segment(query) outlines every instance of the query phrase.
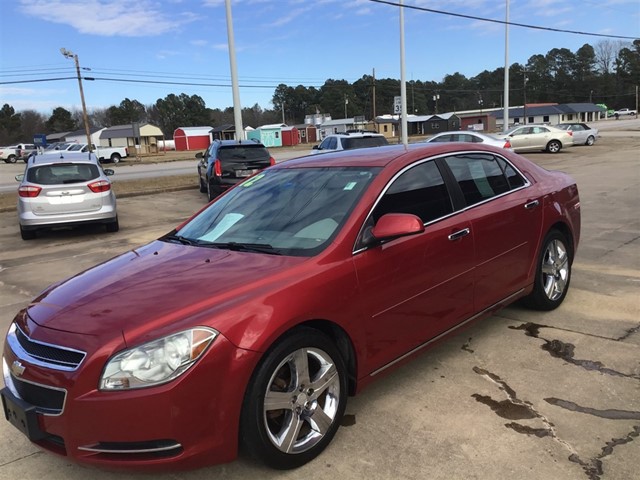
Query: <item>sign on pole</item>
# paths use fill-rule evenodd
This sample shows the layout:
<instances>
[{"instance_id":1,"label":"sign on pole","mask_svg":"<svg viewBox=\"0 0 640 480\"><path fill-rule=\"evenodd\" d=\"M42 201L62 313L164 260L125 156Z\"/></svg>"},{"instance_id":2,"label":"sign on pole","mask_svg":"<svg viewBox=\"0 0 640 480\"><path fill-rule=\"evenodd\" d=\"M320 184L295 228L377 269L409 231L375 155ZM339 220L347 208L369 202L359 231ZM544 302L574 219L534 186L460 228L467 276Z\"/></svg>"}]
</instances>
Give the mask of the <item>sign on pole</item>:
<instances>
[{"instance_id":1,"label":"sign on pole","mask_svg":"<svg viewBox=\"0 0 640 480\"><path fill-rule=\"evenodd\" d=\"M394 114L401 114L402 112L402 107L401 96L394 96Z\"/></svg>"}]
</instances>

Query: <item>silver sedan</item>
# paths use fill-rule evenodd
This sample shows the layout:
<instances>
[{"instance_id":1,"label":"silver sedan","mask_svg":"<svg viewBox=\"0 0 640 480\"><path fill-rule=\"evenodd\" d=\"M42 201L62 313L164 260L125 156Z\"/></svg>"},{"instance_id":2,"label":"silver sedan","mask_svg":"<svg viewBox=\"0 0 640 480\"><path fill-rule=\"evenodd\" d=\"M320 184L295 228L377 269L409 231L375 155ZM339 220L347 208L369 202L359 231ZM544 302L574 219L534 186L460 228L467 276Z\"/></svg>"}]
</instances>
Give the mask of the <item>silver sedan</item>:
<instances>
[{"instance_id":1,"label":"silver sedan","mask_svg":"<svg viewBox=\"0 0 640 480\"><path fill-rule=\"evenodd\" d=\"M427 140L425 141L428 143L441 142L461 142L482 143L502 148L511 149L511 143L507 140L499 138L495 136L474 131L452 131L448 132L443 132L435 135Z\"/></svg>"},{"instance_id":2,"label":"silver sedan","mask_svg":"<svg viewBox=\"0 0 640 480\"><path fill-rule=\"evenodd\" d=\"M564 130L573 132L574 145L583 145L592 146L595 142L598 136L598 129L593 128L584 123L564 123L556 126L556 127Z\"/></svg>"}]
</instances>

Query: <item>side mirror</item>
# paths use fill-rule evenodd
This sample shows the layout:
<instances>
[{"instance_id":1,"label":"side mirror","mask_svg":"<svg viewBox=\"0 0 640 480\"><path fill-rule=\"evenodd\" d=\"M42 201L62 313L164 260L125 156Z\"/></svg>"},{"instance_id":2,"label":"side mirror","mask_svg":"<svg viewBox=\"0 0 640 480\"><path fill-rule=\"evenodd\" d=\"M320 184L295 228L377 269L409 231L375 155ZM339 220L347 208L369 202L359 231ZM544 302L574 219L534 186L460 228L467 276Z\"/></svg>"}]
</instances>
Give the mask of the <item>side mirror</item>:
<instances>
[{"instance_id":1,"label":"side mirror","mask_svg":"<svg viewBox=\"0 0 640 480\"><path fill-rule=\"evenodd\" d=\"M311 148L314 150L319 150L319 145L315 145Z\"/></svg>"},{"instance_id":2,"label":"side mirror","mask_svg":"<svg viewBox=\"0 0 640 480\"><path fill-rule=\"evenodd\" d=\"M110 176L114 175L115 173L116 172L112 169L104 169L103 171L105 175Z\"/></svg>"},{"instance_id":3,"label":"side mirror","mask_svg":"<svg viewBox=\"0 0 640 480\"><path fill-rule=\"evenodd\" d=\"M203 157L203 152L198 152L197 154L196 152L195 158L200 159L204 158Z\"/></svg>"},{"instance_id":4,"label":"side mirror","mask_svg":"<svg viewBox=\"0 0 640 480\"><path fill-rule=\"evenodd\" d=\"M23 181L24 177L24 174L19 174L14 177L16 181L20 182Z\"/></svg>"},{"instance_id":5,"label":"side mirror","mask_svg":"<svg viewBox=\"0 0 640 480\"><path fill-rule=\"evenodd\" d=\"M424 225L421 219L415 215L402 213L390 213L382 216L378 221L371 231L372 236L379 241L387 240L416 234L424 232Z\"/></svg>"}]
</instances>

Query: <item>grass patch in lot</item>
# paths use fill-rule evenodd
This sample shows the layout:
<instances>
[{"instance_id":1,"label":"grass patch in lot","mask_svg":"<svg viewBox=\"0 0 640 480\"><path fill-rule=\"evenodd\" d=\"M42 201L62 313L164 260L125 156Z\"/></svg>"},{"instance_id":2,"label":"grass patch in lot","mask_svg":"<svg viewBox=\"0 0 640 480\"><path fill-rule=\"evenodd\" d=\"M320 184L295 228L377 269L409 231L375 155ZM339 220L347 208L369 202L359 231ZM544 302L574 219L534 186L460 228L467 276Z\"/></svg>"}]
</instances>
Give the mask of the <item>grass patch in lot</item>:
<instances>
[{"instance_id":1,"label":"grass patch in lot","mask_svg":"<svg viewBox=\"0 0 640 480\"><path fill-rule=\"evenodd\" d=\"M146 179L119 181L113 181L113 188L117 198L122 198L130 196L142 195L168 191L183 190L193 188L198 188L197 178L193 175L179 175L175 176L158 177ZM15 210L17 201L17 192L0 194L0 212L5 212Z\"/></svg>"}]
</instances>

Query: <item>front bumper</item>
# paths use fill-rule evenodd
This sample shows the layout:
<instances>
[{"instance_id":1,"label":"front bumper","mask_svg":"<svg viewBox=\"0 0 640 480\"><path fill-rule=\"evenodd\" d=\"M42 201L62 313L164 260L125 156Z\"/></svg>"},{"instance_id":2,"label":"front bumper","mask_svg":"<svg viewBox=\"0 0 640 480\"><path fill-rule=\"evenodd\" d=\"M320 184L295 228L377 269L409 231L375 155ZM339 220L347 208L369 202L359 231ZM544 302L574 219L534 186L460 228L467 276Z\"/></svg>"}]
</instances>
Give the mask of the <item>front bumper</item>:
<instances>
[{"instance_id":1,"label":"front bumper","mask_svg":"<svg viewBox=\"0 0 640 480\"><path fill-rule=\"evenodd\" d=\"M36 426L25 429L11 422L40 447L79 462L114 469L149 470L173 468L193 468L232 461L237 456L239 417L246 385L259 358L257 353L238 349L220 335L197 363L183 375L166 385L127 391L97 391L98 377L87 381L87 376L95 377L96 370L88 357L76 372L50 370L26 358L20 358L5 341L3 368L6 387L2 394L6 418L12 415L36 422ZM39 402L36 390L63 392L61 412L37 406L30 411L32 398L20 398L19 390Z\"/></svg>"}]
</instances>

